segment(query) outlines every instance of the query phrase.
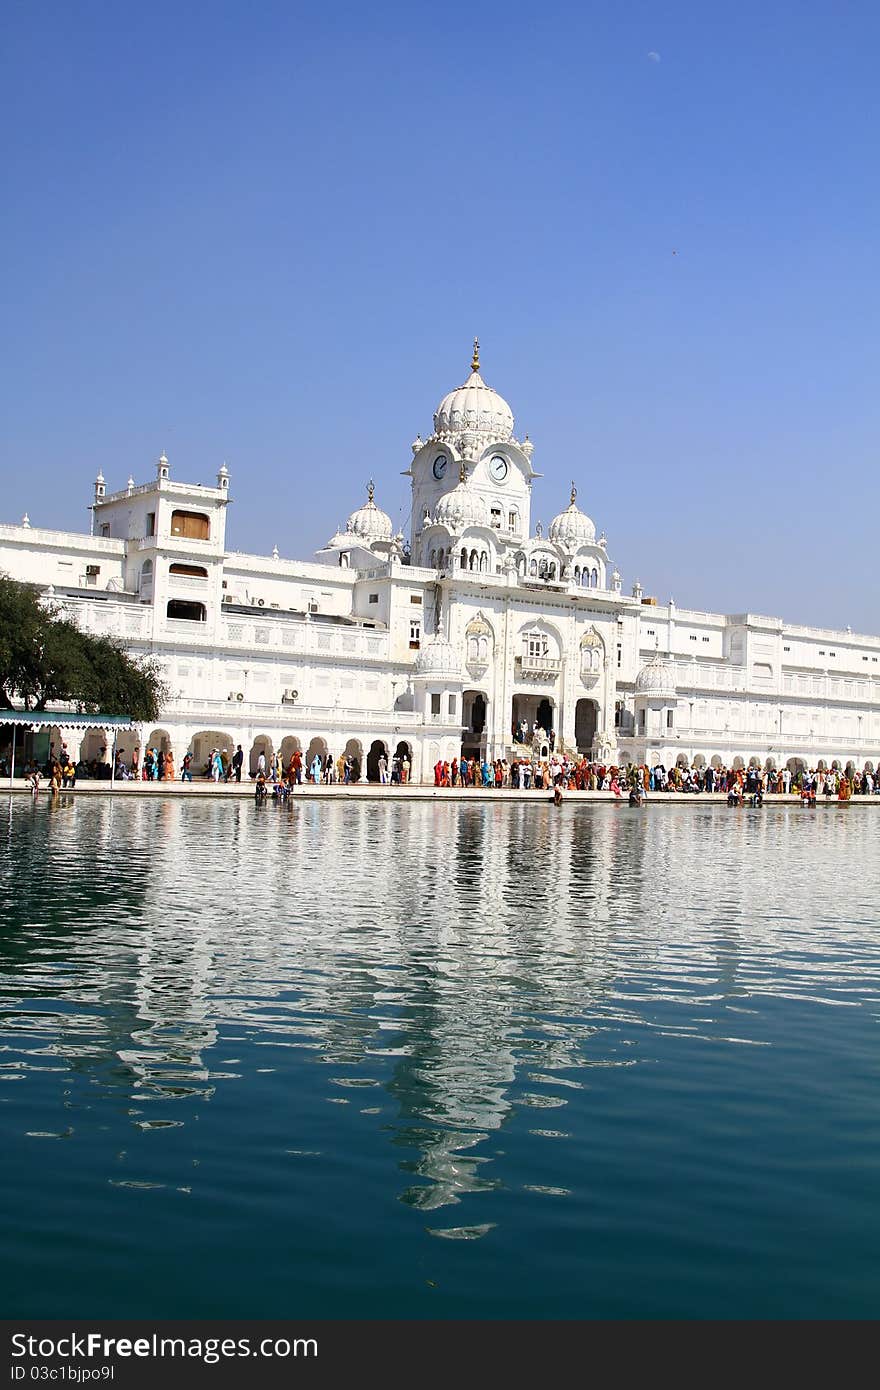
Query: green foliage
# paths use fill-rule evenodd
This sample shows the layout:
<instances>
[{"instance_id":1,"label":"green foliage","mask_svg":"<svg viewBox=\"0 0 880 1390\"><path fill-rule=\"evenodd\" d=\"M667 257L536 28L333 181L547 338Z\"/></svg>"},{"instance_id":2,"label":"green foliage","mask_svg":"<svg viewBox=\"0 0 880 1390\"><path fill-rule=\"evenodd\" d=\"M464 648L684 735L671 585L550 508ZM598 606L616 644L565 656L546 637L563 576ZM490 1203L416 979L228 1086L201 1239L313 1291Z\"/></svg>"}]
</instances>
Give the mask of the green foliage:
<instances>
[{"instance_id":1,"label":"green foliage","mask_svg":"<svg viewBox=\"0 0 880 1390\"><path fill-rule=\"evenodd\" d=\"M167 694L156 660L131 656L117 639L85 634L72 622L42 602L34 589L0 574L0 708L12 708L13 697L23 701L26 709L41 711L53 701L73 702L80 712L128 716L141 722L155 719Z\"/></svg>"}]
</instances>

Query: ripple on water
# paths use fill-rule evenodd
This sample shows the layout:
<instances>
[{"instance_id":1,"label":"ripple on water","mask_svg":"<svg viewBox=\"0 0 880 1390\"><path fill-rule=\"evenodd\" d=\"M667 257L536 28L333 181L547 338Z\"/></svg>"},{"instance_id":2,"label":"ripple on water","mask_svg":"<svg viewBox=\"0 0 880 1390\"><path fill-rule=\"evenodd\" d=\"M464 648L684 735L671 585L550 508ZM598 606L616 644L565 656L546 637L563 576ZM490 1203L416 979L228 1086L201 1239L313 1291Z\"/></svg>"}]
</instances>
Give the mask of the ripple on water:
<instances>
[{"instance_id":1,"label":"ripple on water","mask_svg":"<svg viewBox=\"0 0 880 1390\"><path fill-rule=\"evenodd\" d=\"M528 1265L531 1307L553 1316L872 1316L877 1306L870 1271L880 1236L877 1202L880 1071L876 1042L879 966L880 806L808 818L770 804L759 818L703 805L630 816L625 808L567 806L562 816L537 804L300 804L290 813L217 800L80 799L62 811L16 797L10 804L0 865L0 1080L10 1178L2 1194L14 1270L3 1304L17 1316L38 1290L42 1315L135 1315L148 1288L156 1315L282 1316L294 1305L319 1315L423 1315L424 1306L399 1271L417 1269L429 1236L466 1245L430 1254L444 1269L444 1314L500 1316L522 1311L522 1271ZM536 1111L565 1108L565 1130L542 1126ZM168 1194L194 1195L161 1221ZM76 1290L68 1279L70 1249L78 1251ZM115 1188L131 1189L123 1223Z\"/></svg>"}]
</instances>

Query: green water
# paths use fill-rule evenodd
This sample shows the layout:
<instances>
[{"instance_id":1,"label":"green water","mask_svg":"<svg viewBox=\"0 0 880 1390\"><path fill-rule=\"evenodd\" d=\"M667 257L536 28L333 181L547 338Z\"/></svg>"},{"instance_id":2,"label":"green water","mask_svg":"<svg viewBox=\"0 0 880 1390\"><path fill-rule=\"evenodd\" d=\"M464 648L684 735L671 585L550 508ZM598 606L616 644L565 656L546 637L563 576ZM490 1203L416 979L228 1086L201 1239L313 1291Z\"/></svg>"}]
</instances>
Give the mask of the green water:
<instances>
[{"instance_id":1,"label":"green water","mask_svg":"<svg viewBox=\"0 0 880 1390\"><path fill-rule=\"evenodd\" d=\"M303 803L289 810L208 800L65 799L58 804L5 801L0 886L0 1124L2 1128L2 1308L10 1316L673 1317L870 1317L880 1312L880 1061L878 1055L880 816L871 809L659 807Z\"/></svg>"}]
</instances>

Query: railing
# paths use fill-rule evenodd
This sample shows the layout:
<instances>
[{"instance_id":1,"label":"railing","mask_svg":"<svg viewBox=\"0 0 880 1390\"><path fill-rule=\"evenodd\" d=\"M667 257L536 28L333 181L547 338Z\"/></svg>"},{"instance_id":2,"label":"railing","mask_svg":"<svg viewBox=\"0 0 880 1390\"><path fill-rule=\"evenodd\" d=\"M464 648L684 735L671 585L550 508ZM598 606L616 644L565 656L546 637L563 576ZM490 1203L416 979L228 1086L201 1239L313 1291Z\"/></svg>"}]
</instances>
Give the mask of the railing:
<instances>
[{"instance_id":1,"label":"railing","mask_svg":"<svg viewBox=\"0 0 880 1390\"><path fill-rule=\"evenodd\" d=\"M366 710L342 706L318 706L282 701L275 701L179 698L165 705L165 712L193 716L203 721L208 714L220 723L264 723L268 726L286 727L294 731L311 725L394 729L398 727L414 728L423 725L424 718L419 712ZM428 722L459 728L457 716L428 716Z\"/></svg>"},{"instance_id":2,"label":"railing","mask_svg":"<svg viewBox=\"0 0 880 1390\"><path fill-rule=\"evenodd\" d=\"M558 676L562 664L558 658L542 656L523 655L516 658L522 673L546 676Z\"/></svg>"}]
</instances>

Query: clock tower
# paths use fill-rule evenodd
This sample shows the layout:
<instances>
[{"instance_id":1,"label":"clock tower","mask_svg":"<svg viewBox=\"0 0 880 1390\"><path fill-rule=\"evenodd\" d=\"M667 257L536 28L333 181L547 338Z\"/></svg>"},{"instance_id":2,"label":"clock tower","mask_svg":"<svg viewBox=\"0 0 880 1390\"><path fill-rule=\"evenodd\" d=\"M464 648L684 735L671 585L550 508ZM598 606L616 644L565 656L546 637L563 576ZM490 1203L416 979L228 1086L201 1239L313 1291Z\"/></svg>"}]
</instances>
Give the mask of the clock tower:
<instances>
[{"instance_id":1,"label":"clock tower","mask_svg":"<svg viewBox=\"0 0 880 1390\"><path fill-rule=\"evenodd\" d=\"M414 565L431 565L431 554L448 553L437 527L444 526L449 539L458 538L456 532L475 529L492 531L496 547L515 546L529 538L531 483L536 474L531 465L532 445L528 439L521 443L514 436L514 418L508 403L480 377L479 344L476 340L468 379L445 396L433 416L434 431L426 441L418 437L412 445L413 461L405 475L412 479L412 528L411 551Z\"/></svg>"}]
</instances>

